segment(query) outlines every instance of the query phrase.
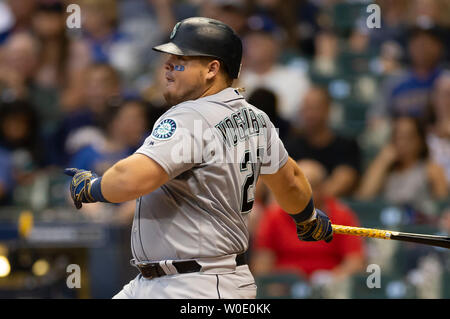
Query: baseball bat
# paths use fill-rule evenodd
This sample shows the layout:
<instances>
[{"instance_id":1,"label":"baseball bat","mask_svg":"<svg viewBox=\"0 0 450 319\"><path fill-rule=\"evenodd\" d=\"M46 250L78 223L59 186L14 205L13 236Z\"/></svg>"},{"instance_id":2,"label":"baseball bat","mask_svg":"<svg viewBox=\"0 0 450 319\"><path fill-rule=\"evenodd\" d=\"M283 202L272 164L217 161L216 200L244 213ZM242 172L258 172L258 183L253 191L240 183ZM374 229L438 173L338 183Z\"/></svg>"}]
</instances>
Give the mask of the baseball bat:
<instances>
[{"instance_id":1,"label":"baseball bat","mask_svg":"<svg viewBox=\"0 0 450 319\"><path fill-rule=\"evenodd\" d=\"M446 236L441 236L424 234L408 233L395 231L375 229L367 228L346 226L342 225L338 225L332 224L333 232L335 234L340 234L353 235L365 237L384 239L390 240L394 240L424 244L428 245L441 247L445 248L450 249L450 237Z\"/></svg>"}]
</instances>

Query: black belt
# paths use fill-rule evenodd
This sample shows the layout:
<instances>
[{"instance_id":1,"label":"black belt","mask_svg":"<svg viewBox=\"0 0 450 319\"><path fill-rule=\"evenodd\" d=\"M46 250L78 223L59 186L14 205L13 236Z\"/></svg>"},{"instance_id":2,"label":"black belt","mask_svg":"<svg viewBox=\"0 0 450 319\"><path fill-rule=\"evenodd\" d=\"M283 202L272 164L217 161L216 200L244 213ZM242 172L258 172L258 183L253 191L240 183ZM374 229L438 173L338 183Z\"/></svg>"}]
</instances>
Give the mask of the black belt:
<instances>
[{"instance_id":1,"label":"black belt","mask_svg":"<svg viewBox=\"0 0 450 319\"><path fill-rule=\"evenodd\" d=\"M150 279L167 275L159 263L137 263L132 265L137 267L144 278ZM187 261L173 261L172 264L175 268L179 274L186 273L198 272L201 270L201 266L194 260ZM247 264L245 252L236 256L236 265L239 266Z\"/></svg>"}]
</instances>

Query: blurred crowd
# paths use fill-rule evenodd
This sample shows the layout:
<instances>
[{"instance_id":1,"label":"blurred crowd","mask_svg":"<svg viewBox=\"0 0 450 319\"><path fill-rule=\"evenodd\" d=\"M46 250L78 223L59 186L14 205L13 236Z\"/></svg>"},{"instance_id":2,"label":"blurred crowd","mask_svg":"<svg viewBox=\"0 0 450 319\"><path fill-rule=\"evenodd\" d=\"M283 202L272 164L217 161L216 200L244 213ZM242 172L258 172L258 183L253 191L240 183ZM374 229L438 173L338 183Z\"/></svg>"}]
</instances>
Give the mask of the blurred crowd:
<instances>
[{"instance_id":1,"label":"blurred crowd","mask_svg":"<svg viewBox=\"0 0 450 319\"><path fill-rule=\"evenodd\" d=\"M116 161L133 153L149 133L154 123L170 106L165 103L160 89L164 83L163 60L151 47L167 40L176 21L193 16L204 16L218 19L228 24L243 38L244 52L241 74L234 86L244 88L248 101L266 112L274 123L289 153L304 170L311 182L317 206L323 208L338 224L359 225L358 214L345 205L343 199L366 201L380 200L411 209L444 232L450 232L449 213L431 219L428 202L449 200L450 178L450 71L447 67L450 57L450 2L446 0L388 0L366 1L323 0L8 0L0 0L0 205L20 205L20 190L35 184L42 176L59 175L63 167L83 168L101 174ZM316 249L282 243L294 240L295 230L280 237L283 229L296 226L280 217L280 211L262 184L258 185L254 211L250 226L254 251L254 272L261 275L277 268L296 268L307 277L317 269L330 269L335 276L344 276L361 270L365 254L364 243L358 239L337 236L331 247L324 244ZM68 29L66 8L71 2L81 6L81 29ZM381 7L381 28L367 28L367 7L372 2ZM133 207L128 205L121 222L129 222ZM320 259L315 264L293 256L307 256Z\"/></svg>"}]
</instances>

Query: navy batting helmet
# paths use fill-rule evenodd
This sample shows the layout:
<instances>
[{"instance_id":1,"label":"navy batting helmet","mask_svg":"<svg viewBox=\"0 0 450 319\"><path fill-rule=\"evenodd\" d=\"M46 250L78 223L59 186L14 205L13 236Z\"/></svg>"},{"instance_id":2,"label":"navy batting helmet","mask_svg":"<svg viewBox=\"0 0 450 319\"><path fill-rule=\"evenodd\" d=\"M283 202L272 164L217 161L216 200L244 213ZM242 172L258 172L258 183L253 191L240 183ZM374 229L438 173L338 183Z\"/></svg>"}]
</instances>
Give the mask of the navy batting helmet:
<instances>
[{"instance_id":1,"label":"navy batting helmet","mask_svg":"<svg viewBox=\"0 0 450 319\"><path fill-rule=\"evenodd\" d=\"M242 55L242 42L238 35L227 25L220 21L208 18L200 17L195 17L182 20L176 24L170 36L170 42L154 47L153 50L176 55L189 56L207 56L216 58L222 61L229 75L233 78L237 78L240 71Z\"/></svg>"}]
</instances>

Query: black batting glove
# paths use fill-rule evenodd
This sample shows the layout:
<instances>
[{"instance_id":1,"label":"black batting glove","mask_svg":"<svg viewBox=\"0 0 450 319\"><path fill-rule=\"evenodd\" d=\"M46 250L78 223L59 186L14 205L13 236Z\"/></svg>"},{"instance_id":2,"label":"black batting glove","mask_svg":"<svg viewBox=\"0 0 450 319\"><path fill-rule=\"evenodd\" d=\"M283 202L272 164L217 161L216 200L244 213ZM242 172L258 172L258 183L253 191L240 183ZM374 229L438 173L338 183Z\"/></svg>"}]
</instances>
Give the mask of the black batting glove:
<instances>
[{"instance_id":1,"label":"black batting glove","mask_svg":"<svg viewBox=\"0 0 450 319\"><path fill-rule=\"evenodd\" d=\"M303 241L318 241L323 240L328 243L332 240L333 234L331 222L328 216L319 209L315 209L316 215L312 220L304 223L297 224L297 234L299 239Z\"/></svg>"}]
</instances>

